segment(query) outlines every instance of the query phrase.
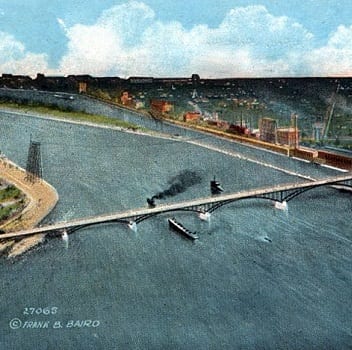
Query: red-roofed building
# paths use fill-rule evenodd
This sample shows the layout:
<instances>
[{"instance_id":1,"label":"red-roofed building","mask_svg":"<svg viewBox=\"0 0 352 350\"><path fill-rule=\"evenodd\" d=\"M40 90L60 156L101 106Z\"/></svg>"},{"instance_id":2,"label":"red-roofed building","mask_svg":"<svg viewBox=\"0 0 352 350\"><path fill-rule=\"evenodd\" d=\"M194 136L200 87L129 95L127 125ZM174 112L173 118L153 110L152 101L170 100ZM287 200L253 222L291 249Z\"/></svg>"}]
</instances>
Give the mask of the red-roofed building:
<instances>
[{"instance_id":1,"label":"red-roofed building","mask_svg":"<svg viewBox=\"0 0 352 350\"><path fill-rule=\"evenodd\" d=\"M186 112L183 116L183 118L184 122L197 121L199 121L201 117L201 113L196 111L192 111L194 112Z\"/></svg>"},{"instance_id":2,"label":"red-roofed building","mask_svg":"<svg viewBox=\"0 0 352 350\"><path fill-rule=\"evenodd\" d=\"M174 106L172 102L164 100L162 100L152 99L150 102L150 106L151 110L162 113L168 113L174 110Z\"/></svg>"}]
</instances>

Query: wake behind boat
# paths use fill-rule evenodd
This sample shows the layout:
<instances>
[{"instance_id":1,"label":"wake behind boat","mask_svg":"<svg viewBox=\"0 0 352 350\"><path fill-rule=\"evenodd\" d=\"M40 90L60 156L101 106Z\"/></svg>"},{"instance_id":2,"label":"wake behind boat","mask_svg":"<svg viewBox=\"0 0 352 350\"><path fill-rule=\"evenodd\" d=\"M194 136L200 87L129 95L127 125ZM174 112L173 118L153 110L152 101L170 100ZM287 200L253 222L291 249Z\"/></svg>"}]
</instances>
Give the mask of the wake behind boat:
<instances>
[{"instance_id":1,"label":"wake behind boat","mask_svg":"<svg viewBox=\"0 0 352 350\"><path fill-rule=\"evenodd\" d=\"M182 234L188 238L192 240L198 239L199 238L196 234L196 233L191 231L186 228L174 218L170 218L168 219L169 225L169 227L178 232Z\"/></svg>"}]
</instances>

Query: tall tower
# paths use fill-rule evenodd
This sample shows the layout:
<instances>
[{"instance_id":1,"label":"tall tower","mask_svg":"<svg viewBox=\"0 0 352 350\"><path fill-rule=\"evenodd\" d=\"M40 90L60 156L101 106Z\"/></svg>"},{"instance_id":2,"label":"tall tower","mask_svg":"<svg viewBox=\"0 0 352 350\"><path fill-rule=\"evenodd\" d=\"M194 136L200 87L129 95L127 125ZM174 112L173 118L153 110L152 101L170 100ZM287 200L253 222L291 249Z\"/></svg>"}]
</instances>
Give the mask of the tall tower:
<instances>
[{"instance_id":1,"label":"tall tower","mask_svg":"<svg viewBox=\"0 0 352 350\"><path fill-rule=\"evenodd\" d=\"M292 113L291 116L291 128L295 129L294 130L294 147L297 148L299 147L299 139L298 122L298 115L296 113Z\"/></svg>"},{"instance_id":2,"label":"tall tower","mask_svg":"<svg viewBox=\"0 0 352 350\"><path fill-rule=\"evenodd\" d=\"M40 146L41 146L40 142L36 142L31 139L28 154L26 170L26 180L32 183L39 181L42 177L42 168L41 155Z\"/></svg>"},{"instance_id":3,"label":"tall tower","mask_svg":"<svg viewBox=\"0 0 352 350\"><path fill-rule=\"evenodd\" d=\"M191 77L193 88L197 88L200 82L200 76L197 74L192 74L192 77Z\"/></svg>"}]
</instances>

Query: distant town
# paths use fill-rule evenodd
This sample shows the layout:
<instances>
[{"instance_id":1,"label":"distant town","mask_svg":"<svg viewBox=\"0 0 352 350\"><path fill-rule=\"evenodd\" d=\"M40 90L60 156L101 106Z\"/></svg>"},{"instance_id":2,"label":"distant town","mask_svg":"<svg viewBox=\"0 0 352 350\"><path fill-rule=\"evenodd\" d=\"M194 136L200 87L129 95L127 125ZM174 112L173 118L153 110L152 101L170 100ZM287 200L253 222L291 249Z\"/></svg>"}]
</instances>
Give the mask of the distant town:
<instances>
[{"instance_id":1,"label":"distant town","mask_svg":"<svg viewBox=\"0 0 352 350\"><path fill-rule=\"evenodd\" d=\"M39 74L34 78L20 75L2 74L0 84L2 90L56 91L56 98L74 99L74 94L82 94L144 114L157 120L166 120L256 145L289 155L320 163L330 163L339 166L349 167L352 147L352 78L307 78L203 79L197 74L183 78L132 77L125 79L117 77L93 77L89 75L49 76ZM18 99L10 98L5 93L0 96L1 101L21 103Z\"/></svg>"},{"instance_id":2,"label":"distant town","mask_svg":"<svg viewBox=\"0 0 352 350\"><path fill-rule=\"evenodd\" d=\"M345 172L352 170L352 78L283 78L261 79L201 79L196 73L188 78L168 78L134 77L123 79L116 77L94 77L87 75L56 77L37 74L36 78L2 73L0 80L0 107L3 111L28 116L38 116L42 118L63 118L71 122L99 126L117 126L120 131L153 133L164 138L182 140L186 128L228 139L250 146L271 151L309 163L314 167L326 167ZM7 240L0 241L0 254L5 252L10 257L15 257L42 242L49 229L40 227L32 231L55 206L59 199L57 191L42 178L40 141L30 139L26 169L22 169L0 152L0 231ZM67 243L68 234L77 228L67 228L65 222L64 226L54 226L53 231L58 232ZM154 196L147 199L149 212L155 205ZM136 117L133 122L123 119L125 115ZM16 242L17 232L21 235L30 235ZM84 227L91 222L84 219L80 226ZM222 186L214 179L211 183ZM340 181L351 181L348 177ZM181 229L175 221L173 225ZM313 180L310 176L305 179Z\"/></svg>"}]
</instances>

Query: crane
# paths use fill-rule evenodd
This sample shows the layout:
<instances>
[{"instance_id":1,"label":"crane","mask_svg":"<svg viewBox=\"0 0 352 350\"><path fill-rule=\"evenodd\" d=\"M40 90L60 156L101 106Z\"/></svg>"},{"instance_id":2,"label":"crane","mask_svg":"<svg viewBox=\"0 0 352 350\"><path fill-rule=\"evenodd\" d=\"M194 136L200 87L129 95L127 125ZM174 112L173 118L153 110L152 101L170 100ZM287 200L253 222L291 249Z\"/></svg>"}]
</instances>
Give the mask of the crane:
<instances>
[{"instance_id":1,"label":"crane","mask_svg":"<svg viewBox=\"0 0 352 350\"><path fill-rule=\"evenodd\" d=\"M336 97L340 88L340 84L338 84L337 87L336 91L332 93L330 104L327 109L323 124L323 128L322 133L323 139L324 141L327 137L333 114L336 103Z\"/></svg>"}]
</instances>

